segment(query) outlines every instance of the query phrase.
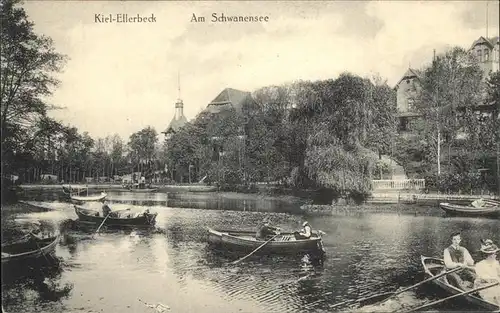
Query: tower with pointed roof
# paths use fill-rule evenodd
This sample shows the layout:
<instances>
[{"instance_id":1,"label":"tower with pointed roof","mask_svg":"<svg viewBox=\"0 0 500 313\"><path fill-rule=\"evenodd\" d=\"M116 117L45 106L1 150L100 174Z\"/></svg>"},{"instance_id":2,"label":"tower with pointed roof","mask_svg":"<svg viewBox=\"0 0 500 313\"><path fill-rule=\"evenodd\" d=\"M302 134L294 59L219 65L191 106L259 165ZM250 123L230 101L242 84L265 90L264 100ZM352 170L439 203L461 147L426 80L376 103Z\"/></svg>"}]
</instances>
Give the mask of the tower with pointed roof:
<instances>
[{"instance_id":1,"label":"tower with pointed roof","mask_svg":"<svg viewBox=\"0 0 500 313\"><path fill-rule=\"evenodd\" d=\"M178 77L178 98L176 102L175 103L175 107L174 116L166 129L162 132L165 136L166 139L170 139L172 135L180 130L187 122L187 120L183 113L183 102L181 98L180 91L180 74Z\"/></svg>"}]
</instances>

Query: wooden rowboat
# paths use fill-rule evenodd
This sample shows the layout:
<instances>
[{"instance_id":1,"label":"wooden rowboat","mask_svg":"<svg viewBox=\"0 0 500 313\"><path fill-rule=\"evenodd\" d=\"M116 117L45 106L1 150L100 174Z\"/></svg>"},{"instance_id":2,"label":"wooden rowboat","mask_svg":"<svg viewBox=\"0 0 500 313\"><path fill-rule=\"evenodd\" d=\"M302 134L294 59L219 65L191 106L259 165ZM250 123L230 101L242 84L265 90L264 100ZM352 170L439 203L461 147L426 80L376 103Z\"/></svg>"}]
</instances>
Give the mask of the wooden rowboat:
<instances>
[{"instance_id":1,"label":"wooden rowboat","mask_svg":"<svg viewBox=\"0 0 500 313\"><path fill-rule=\"evenodd\" d=\"M60 235L56 236L42 239L37 238L33 238L30 240L14 243L12 244L2 245L1 250L1 265L15 263L28 260L33 260L49 254L53 252L60 238Z\"/></svg>"},{"instance_id":2,"label":"wooden rowboat","mask_svg":"<svg viewBox=\"0 0 500 313\"><path fill-rule=\"evenodd\" d=\"M421 260L425 273L426 277L432 277L437 275L441 273L445 270L444 265L444 261L441 259L429 257L421 256ZM467 294L460 297L475 307L482 310L491 311L498 311L500 308L499 306L491 302L485 300L476 294ZM459 294L464 291L450 284L447 279L446 275L442 277L431 281L438 286L443 290L451 295Z\"/></svg>"},{"instance_id":3,"label":"wooden rowboat","mask_svg":"<svg viewBox=\"0 0 500 313\"><path fill-rule=\"evenodd\" d=\"M107 193L103 192L101 194L92 196L70 196L72 200L77 201L83 202L92 201L100 201L107 197Z\"/></svg>"},{"instance_id":4,"label":"wooden rowboat","mask_svg":"<svg viewBox=\"0 0 500 313\"><path fill-rule=\"evenodd\" d=\"M292 233L282 233L273 240L269 242L256 253L259 254L286 254L311 253L324 254L324 250L321 237L319 234L314 233L310 239L305 239L297 240ZM223 248L224 250L233 251L242 251L249 252L254 250L266 242L265 240L256 240L254 231L238 230L215 230L208 227L208 240L209 244Z\"/></svg>"},{"instance_id":5,"label":"wooden rowboat","mask_svg":"<svg viewBox=\"0 0 500 313\"><path fill-rule=\"evenodd\" d=\"M447 203L440 203L440 208L450 215L466 216L477 217L500 217L500 205L496 204L493 202L485 201L485 206L478 208L471 206L460 205Z\"/></svg>"},{"instance_id":6,"label":"wooden rowboat","mask_svg":"<svg viewBox=\"0 0 500 313\"><path fill-rule=\"evenodd\" d=\"M156 192L157 190L157 188L142 188L144 189L136 188L129 188L129 191L139 193L143 193Z\"/></svg>"},{"instance_id":7,"label":"wooden rowboat","mask_svg":"<svg viewBox=\"0 0 500 313\"><path fill-rule=\"evenodd\" d=\"M157 213L149 213L145 212L141 214L139 213L132 217L115 217L109 216L104 223L105 225L124 226L154 226L156 222ZM80 222L89 223L101 224L105 218L102 214L94 210L89 210L84 208L80 206L74 205L76 214L78 215Z\"/></svg>"}]
</instances>

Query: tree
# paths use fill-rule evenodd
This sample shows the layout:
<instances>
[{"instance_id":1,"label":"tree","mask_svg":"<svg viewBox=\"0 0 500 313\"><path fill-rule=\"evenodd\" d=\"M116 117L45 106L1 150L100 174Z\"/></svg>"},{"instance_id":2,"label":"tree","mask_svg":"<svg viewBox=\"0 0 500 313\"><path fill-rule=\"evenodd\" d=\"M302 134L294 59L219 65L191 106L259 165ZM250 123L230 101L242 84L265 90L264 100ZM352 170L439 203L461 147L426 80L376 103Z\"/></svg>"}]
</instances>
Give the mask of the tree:
<instances>
[{"instance_id":1,"label":"tree","mask_svg":"<svg viewBox=\"0 0 500 313\"><path fill-rule=\"evenodd\" d=\"M129 155L132 162L136 167L137 165L139 171L144 172L145 176L149 177L152 175L151 170L152 172L151 165L153 160L156 153L156 144L158 140L156 130L149 126L139 131L134 133L130 137L129 141L128 146L130 150ZM146 174L145 169L147 172Z\"/></svg>"},{"instance_id":2,"label":"tree","mask_svg":"<svg viewBox=\"0 0 500 313\"><path fill-rule=\"evenodd\" d=\"M496 168L495 172L497 189L497 195L500 195L500 71L496 71L495 73L492 73L487 81L487 91L486 104L492 106L492 118L489 122L490 128L489 134L493 134L495 149L496 147Z\"/></svg>"},{"instance_id":3,"label":"tree","mask_svg":"<svg viewBox=\"0 0 500 313\"><path fill-rule=\"evenodd\" d=\"M59 82L51 74L60 71L65 61L65 57L55 51L52 40L42 35L35 34L32 24L23 8L19 7L20 1L16 0L3 0L0 9L2 25L1 30L1 36L2 48L0 53L1 57L0 89L1 101L1 119L2 173L4 170L13 171L9 166L4 167L12 162L12 151L14 153L27 142L34 138L28 136L37 133L33 130L41 119L45 118L47 111L55 107L45 102L44 98L52 93L52 88L57 86Z\"/></svg>"},{"instance_id":4,"label":"tree","mask_svg":"<svg viewBox=\"0 0 500 313\"><path fill-rule=\"evenodd\" d=\"M448 166L450 166L453 145L457 142L457 135L466 128L470 130L476 126L476 122L470 118L474 107L481 103L482 87L482 72L475 58L463 49L456 47L438 56L433 60L432 65L424 69L420 78L421 88L414 105L422 115L425 126L420 135L433 145L432 154L436 161L438 176L441 172L441 146L443 142L448 145ZM474 132L467 131L472 136Z\"/></svg>"}]
</instances>

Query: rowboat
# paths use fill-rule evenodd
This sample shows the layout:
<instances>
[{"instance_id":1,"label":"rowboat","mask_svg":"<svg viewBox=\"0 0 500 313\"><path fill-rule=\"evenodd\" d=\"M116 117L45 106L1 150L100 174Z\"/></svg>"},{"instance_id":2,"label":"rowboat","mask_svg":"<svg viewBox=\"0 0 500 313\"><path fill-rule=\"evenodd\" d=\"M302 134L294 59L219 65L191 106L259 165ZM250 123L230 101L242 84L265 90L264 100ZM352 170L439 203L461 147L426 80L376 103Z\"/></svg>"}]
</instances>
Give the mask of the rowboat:
<instances>
[{"instance_id":1,"label":"rowboat","mask_svg":"<svg viewBox=\"0 0 500 313\"><path fill-rule=\"evenodd\" d=\"M479 208L467 205L462 205L446 203L440 203L440 208L450 215L468 216L475 217L500 217L500 205L490 201L485 201L485 205Z\"/></svg>"},{"instance_id":2,"label":"rowboat","mask_svg":"<svg viewBox=\"0 0 500 313\"><path fill-rule=\"evenodd\" d=\"M318 233L314 233L310 239L295 239L294 234L292 233L280 233L274 240L269 242L263 247L257 251L257 253L264 254L286 254L311 253L324 254L325 250L324 250L321 237ZM208 227L208 243L211 245L217 246L229 251L245 251L249 252L254 250L266 242L266 241L255 239L255 231L239 230L216 230Z\"/></svg>"},{"instance_id":3,"label":"rowboat","mask_svg":"<svg viewBox=\"0 0 500 313\"><path fill-rule=\"evenodd\" d=\"M136 188L129 188L129 191L139 193L143 193L156 192L157 190L157 188L142 188L144 189Z\"/></svg>"},{"instance_id":4,"label":"rowboat","mask_svg":"<svg viewBox=\"0 0 500 313\"><path fill-rule=\"evenodd\" d=\"M445 271L444 260L436 258L421 256L421 260L425 273L426 277L432 277L437 275ZM500 309L500 306L488 301L482 299L479 295L475 294L467 294L460 297L479 309L489 311L496 311ZM452 295L463 293L463 290L459 289L448 282L446 275L439 278L432 280L432 282L446 292Z\"/></svg>"},{"instance_id":5,"label":"rowboat","mask_svg":"<svg viewBox=\"0 0 500 313\"><path fill-rule=\"evenodd\" d=\"M12 244L2 245L1 250L1 265L7 264L21 262L19 261L33 260L38 258L49 254L53 252L60 238L60 235L41 239L37 238L33 238L30 240L14 243Z\"/></svg>"},{"instance_id":6,"label":"rowboat","mask_svg":"<svg viewBox=\"0 0 500 313\"><path fill-rule=\"evenodd\" d=\"M100 201L107 197L107 193L103 192L100 193L102 194L90 196L74 196L72 195L70 196L72 200L77 201L85 202L88 201Z\"/></svg>"},{"instance_id":7,"label":"rowboat","mask_svg":"<svg viewBox=\"0 0 500 313\"><path fill-rule=\"evenodd\" d=\"M125 217L108 216L104 223L105 225L122 226L154 226L156 222L157 213L143 212L145 213L136 213L129 217L130 213ZM76 214L78 215L80 222L89 223L101 224L106 217L94 210L89 210L84 208L80 206L74 205Z\"/></svg>"}]
</instances>

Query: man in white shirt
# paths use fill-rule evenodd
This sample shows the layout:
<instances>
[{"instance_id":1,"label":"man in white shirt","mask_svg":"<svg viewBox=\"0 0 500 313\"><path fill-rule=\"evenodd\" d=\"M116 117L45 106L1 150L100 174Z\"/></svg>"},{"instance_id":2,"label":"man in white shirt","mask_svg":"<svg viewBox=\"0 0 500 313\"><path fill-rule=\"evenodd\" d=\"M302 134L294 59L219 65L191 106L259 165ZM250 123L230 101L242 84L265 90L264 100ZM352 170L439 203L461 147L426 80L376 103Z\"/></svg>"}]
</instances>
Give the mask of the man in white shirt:
<instances>
[{"instance_id":1,"label":"man in white shirt","mask_svg":"<svg viewBox=\"0 0 500 313\"><path fill-rule=\"evenodd\" d=\"M460 246L461 241L461 237L460 233L453 233L451 236L452 244L444 250L444 261L446 269L447 270L453 269L457 267L463 267L464 270L452 273L447 276L449 281L456 286L464 290L472 288L474 280L476 276L474 272L474 261L471 256L468 250L464 247Z\"/></svg>"}]
</instances>

